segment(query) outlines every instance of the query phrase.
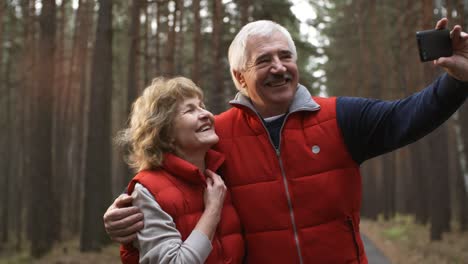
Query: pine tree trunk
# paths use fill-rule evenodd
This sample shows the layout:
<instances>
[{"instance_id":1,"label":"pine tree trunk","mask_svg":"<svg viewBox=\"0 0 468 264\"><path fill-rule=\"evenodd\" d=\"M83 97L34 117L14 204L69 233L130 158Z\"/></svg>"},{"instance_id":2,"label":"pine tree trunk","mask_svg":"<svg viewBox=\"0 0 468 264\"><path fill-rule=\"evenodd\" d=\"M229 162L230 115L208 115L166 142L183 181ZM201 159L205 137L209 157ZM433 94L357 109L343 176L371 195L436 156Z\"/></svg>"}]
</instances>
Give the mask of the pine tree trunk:
<instances>
[{"instance_id":1,"label":"pine tree trunk","mask_svg":"<svg viewBox=\"0 0 468 264\"><path fill-rule=\"evenodd\" d=\"M162 67L161 63L162 59L161 54L161 43L162 21L162 11L163 5L162 1L157 1L156 8L156 21L157 25L155 37L155 75L160 75L161 73Z\"/></svg>"},{"instance_id":2,"label":"pine tree trunk","mask_svg":"<svg viewBox=\"0 0 468 264\"><path fill-rule=\"evenodd\" d=\"M64 203L67 208L74 208L74 210L67 210L67 217L65 222L71 234L76 235L79 229L81 212L81 197L83 170L82 165L83 161L82 154L85 144L82 139L84 132L84 125L83 120L86 115L84 111L84 97L87 85L87 70L89 49L88 44L93 8L90 0L79 0L78 7L75 16L75 24L72 43L71 57L69 67L68 80L65 91L64 100L68 106L64 114L65 123L69 124L67 128L65 149L67 150L66 160L67 168L66 178L70 183L70 191L66 194Z\"/></svg>"},{"instance_id":3,"label":"pine tree trunk","mask_svg":"<svg viewBox=\"0 0 468 264\"><path fill-rule=\"evenodd\" d=\"M200 72L202 63L201 62L202 47L201 42L201 29L200 6L200 0L193 0L192 5L193 14L194 18L193 31L193 60L191 72L191 78L197 85L201 85L200 81Z\"/></svg>"},{"instance_id":4,"label":"pine tree trunk","mask_svg":"<svg viewBox=\"0 0 468 264\"><path fill-rule=\"evenodd\" d=\"M178 17L178 12L180 7L179 5L179 1L172 1L175 3L175 7L172 13L172 18L168 18L168 35L164 57L165 57L165 63L164 74L168 76L173 76L175 73L175 55L177 43L176 42L176 28Z\"/></svg>"},{"instance_id":5,"label":"pine tree trunk","mask_svg":"<svg viewBox=\"0 0 468 264\"><path fill-rule=\"evenodd\" d=\"M128 33L130 41L128 53L127 84L127 115L130 111L131 107L137 96L138 92L138 84L139 62L140 37L140 14L142 7L142 0L134 0L131 9L131 22Z\"/></svg>"},{"instance_id":6,"label":"pine tree trunk","mask_svg":"<svg viewBox=\"0 0 468 264\"><path fill-rule=\"evenodd\" d=\"M185 59L184 52L184 42L185 44L184 35L184 31L185 27L184 22L184 1L182 0L177 0L179 8L178 22L177 23L179 29L176 33L176 40L177 46L176 50L178 51L176 54L176 73L177 75L186 76L186 72L185 65L183 61Z\"/></svg>"},{"instance_id":7,"label":"pine tree trunk","mask_svg":"<svg viewBox=\"0 0 468 264\"><path fill-rule=\"evenodd\" d=\"M450 211L449 182L447 174L449 170L447 157L448 153L447 146L447 126L446 124L433 131L430 136L431 140L430 151L431 155L430 164L432 173L429 176L431 180L430 204L431 224L431 240L442 240L442 232L449 231L450 225Z\"/></svg>"},{"instance_id":8,"label":"pine tree trunk","mask_svg":"<svg viewBox=\"0 0 468 264\"><path fill-rule=\"evenodd\" d=\"M212 92L210 95L211 100L210 101L211 108L214 113L219 113L223 111L226 107L225 102L225 89L223 79L223 71L219 69L223 69L222 56L224 56L221 51L222 45L223 12L222 0L213 0L213 16L212 21L213 29L212 38L213 64L212 69L213 81L211 85L212 87Z\"/></svg>"},{"instance_id":9,"label":"pine tree trunk","mask_svg":"<svg viewBox=\"0 0 468 264\"><path fill-rule=\"evenodd\" d=\"M98 250L109 241L102 225L102 216L111 202L111 177L110 173L111 169L111 136L110 131L111 123L112 69L112 0L99 0L99 6L95 46L92 65L90 102L89 119L88 126L93 132L88 134L86 158L84 189L84 208L80 241L80 247L81 251L93 251Z\"/></svg>"},{"instance_id":10,"label":"pine tree trunk","mask_svg":"<svg viewBox=\"0 0 468 264\"><path fill-rule=\"evenodd\" d=\"M239 4L240 20L240 26L243 26L249 22L250 16L249 12L250 0L238 0Z\"/></svg>"},{"instance_id":11,"label":"pine tree trunk","mask_svg":"<svg viewBox=\"0 0 468 264\"><path fill-rule=\"evenodd\" d=\"M0 184L0 192L2 196L2 202L0 206L0 250L2 244L8 242L8 215L7 215L9 203L9 183L10 173L9 166L10 162L8 157L11 155L9 143L11 139L9 134L10 128L10 124L9 120L10 115L8 111L10 106L9 102L8 89L6 84L0 82L0 127L6 128L6 131L0 134L0 146L3 150L0 160L0 171L3 172L3 176L0 176L1 183ZM2 2L0 5L0 79L5 80L5 76L3 76L3 44L4 40L3 38L4 34L3 27L5 23L4 15L6 8L6 3Z\"/></svg>"},{"instance_id":12,"label":"pine tree trunk","mask_svg":"<svg viewBox=\"0 0 468 264\"><path fill-rule=\"evenodd\" d=\"M30 176L31 195L30 204L31 216L29 220L29 226L31 233L31 255L34 257L40 257L50 250L54 239L53 228L49 220L50 213L54 211L53 202L55 198L52 187L52 155L51 151L52 139L52 113L53 85L55 49L55 30L56 26L55 15L55 0L44 0L39 20L40 26L39 54L41 64L38 69L37 81L38 83L38 90L35 96L37 103L37 107L34 112L34 136L31 160L33 171Z\"/></svg>"},{"instance_id":13,"label":"pine tree trunk","mask_svg":"<svg viewBox=\"0 0 468 264\"><path fill-rule=\"evenodd\" d=\"M151 79L153 78L152 73L150 70L151 68L151 55L150 48L151 42L150 44L151 26L150 14L149 10L150 6L146 1L143 6L144 10L145 17L146 19L145 20L143 36L144 41L143 45L144 55L144 60L143 79L144 83L143 86L150 85L149 84ZM143 87L138 88L143 89Z\"/></svg>"}]
</instances>

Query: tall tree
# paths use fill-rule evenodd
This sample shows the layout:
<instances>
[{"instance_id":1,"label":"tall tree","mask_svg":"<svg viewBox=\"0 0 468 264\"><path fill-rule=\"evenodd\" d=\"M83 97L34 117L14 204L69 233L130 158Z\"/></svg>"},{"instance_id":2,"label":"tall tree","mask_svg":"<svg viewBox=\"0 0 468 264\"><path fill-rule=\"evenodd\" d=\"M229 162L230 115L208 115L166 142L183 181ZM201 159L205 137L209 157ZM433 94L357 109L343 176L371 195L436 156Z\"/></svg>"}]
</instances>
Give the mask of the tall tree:
<instances>
[{"instance_id":1,"label":"tall tree","mask_svg":"<svg viewBox=\"0 0 468 264\"><path fill-rule=\"evenodd\" d=\"M150 51L151 39L151 32L152 18L150 12L150 7L151 7L147 1L145 1L144 6L143 4L145 19L143 37L144 41L143 48L144 59L143 74L144 85L150 84L149 83L152 77L151 76L152 72L150 71L151 67L152 55Z\"/></svg>"},{"instance_id":2,"label":"tall tree","mask_svg":"<svg viewBox=\"0 0 468 264\"><path fill-rule=\"evenodd\" d=\"M460 108L459 112L458 119L460 130L457 144L461 146L460 155L460 167L462 175L466 175L459 180L459 184L465 187L464 191L466 196L464 201L464 213L461 217L461 225L464 230L468 230L468 165L468 103L466 103ZM464 0L457 0L457 11L460 15L459 17L458 23L463 26L465 32L467 31L468 25L468 19L466 19L468 16L468 1Z\"/></svg>"},{"instance_id":3,"label":"tall tree","mask_svg":"<svg viewBox=\"0 0 468 264\"><path fill-rule=\"evenodd\" d=\"M425 177L429 179L429 191L430 195L427 196L430 204L429 211L431 226L431 240L442 240L442 233L449 230L450 226L450 209L449 182L447 174L449 171L449 163L447 159L448 154L447 141L447 125L445 124L437 129L421 142L427 144L429 156L427 160L422 160L421 163L433 160L430 170L426 170ZM439 8L438 6L434 6L434 2L430 0L425 0L423 3L423 12L418 27L425 28L434 28L434 8ZM424 75L422 82L418 83L418 86L422 86L427 83L430 83L437 73L435 68L431 64L426 64L423 71ZM451 1L447 1L445 6L451 18L453 7ZM427 165L422 166L427 167Z\"/></svg>"},{"instance_id":4,"label":"tall tree","mask_svg":"<svg viewBox=\"0 0 468 264\"><path fill-rule=\"evenodd\" d=\"M130 42L128 52L127 90L127 113L131 112L130 111L131 105L137 97L138 91L138 80L140 64L139 62L140 44L140 16L143 4L142 0L135 0L132 1L129 31L128 34Z\"/></svg>"},{"instance_id":5,"label":"tall tree","mask_svg":"<svg viewBox=\"0 0 468 264\"><path fill-rule=\"evenodd\" d=\"M13 193L12 198L15 202L15 209L12 214L12 224L11 228L15 235L14 245L16 250L20 250L23 246L24 232L25 226L29 226L32 214L30 205L31 197L29 188L24 188L24 182L29 180L33 171L31 162L32 152L32 134L30 127L34 125L32 115L35 104L34 93L37 86L37 82L33 81L37 75L37 67L35 67L38 57L38 28L36 16L36 7L33 0L22 0L20 4L23 20L21 24L21 31L20 38L24 43L21 48L18 65L18 76L20 80L17 91L18 96L15 99L16 106L12 112L16 115L15 122L15 128L20 133L14 133L15 153L14 171L15 177L12 178Z\"/></svg>"},{"instance_id":6,"label":"tall tree","mask_svg":"<svg viewBox=\"0 0 468 264\"><path fill-rule=\"evenodd\" d=\"M192 0L192 9L194 18L193 27L193 59L191 73L191 77L194 82L198 85L200 85L200 65L202 65L201 60L202 49L201 40L201 29L200 6L200 0Z\"/></svg>"},{"instance_id":7,"label":"tall tree","mask_svg":"<svg viewBox=\"0 0 468 264\"><path fill-rule=\"evenodd\" d=\"M213 6L212 24L213 28L212 39L212 47L211 49L213 53L212 72L213 77L212 88L210 103L211 109L214 113L219 113L223 111L226 107L225 96L225 88L223 78L223 70L224 68L222 58L224 56L222 53L222 42L223 20L223 9L222 0L212 0Z\"/></svg>"},{"instance_id":8,"label":"tall tree","mask_svg":"<svg viewBox=\"0 0 468 264\"><path fill-rule=\"evenodd\" d=\"M70 185L70 190L67 194L64 204L68 208L76 208L76 210L68 211L66 223L69 223L71 234L77 234L79 229L81 210L81 198L82 185L80 183L84 173L84 161L83 154L85 150L86 140L85 122L87 119L85 112L85 97L87 93L87 72L89 61L88 59L90 35L92 24L92 16L94 1L88 0L79 0L75 16L74 29L72 40L71 58L69 65L68 81L64 93L64 100L68 106L64 114L65 123L69 124L67 133L64 136L67 142L66 145L68 159L67 160L68 170L67 174Z\"/></svg>"},{"instance_id":9,"label":"tall tree","mask_svg":"<svg viewBox=\"0 0 468 264\"><path fill-rule=\"evenodd\" d=\"M165 61L164 74L170 76L175 75L175 54L177 45L176 42L176 28L178 17L180 5L179 1L175 0L169 1L170 5L167 7L173 7L172 10L168 10L172 13L169 14L167 19L169 28L167 34L168 34L165 53L164 52Z\"/></svg>"},{"instance_id":10,"label":"tall tree","mask_svg":"<svg viewBox=\"0 0 468 264\"><path fill-rule=\"evenodd\" d=\"M92 63L91 86L89 118L89 127L90 131L88 135L86 158L86 168L85 173L83 215L80 243L80 247L81 251L90 251L99 250L108 240L107 236L102 225L102 216L111 201L111 177L110 172L111 166L110 143L112 79L112 0L99 0L99 6L95 45Z\"/></svg>"},{"instance_id":11,"label":"tall tree","mask_svg":"<svg viewBox=\"0 0 468 264\"><path fill-rule=\"evenodd\" d=\"M239 9L240 15L240 25L242 26L248 23L250 18L249 8L251 4L250 5L250 0L238 0Z\"/></svg>"},{"instance_id":12,"label":"tall tree","mask_svg":"<svg viewBox=\"0 0 468 264\"><path fill-rule=\"evenodd\" d=\"M7 214L9 202L8 201L9 196L8 193L9 180L10 176L9 171L9 164L7 156L10 155L9 150L10 149L9 142L10 142L9 129L6 131L0 134L0 147L4 150L0 158L0 171L4 171L3 177L0 178L2 180L0 190L2 194L2 203L0 206L0 233L2 234L0 238L0 245L7 242L8 238L8 218ZM9 128L9 102L4 99L8 99L6 87L3 81L0 81L0 106L1 111L0 116L0 127ZM4 80L5 78L3 71L3 55L3 45L4 41L3 36L3 27L5 23L4 15L6 8L6 2L2 2L0 5L0 80Z\"/></svg>"},{"instance_id":13,"label":"tall tree","mask_svg":"<svg viewBox=\"0 0 468 264\"><path fill-rule=\"evenodd\" d=\"M156 33L154 37L155 39L155 74L161 74L162 69L161 58L161 37L163 30L163 24L162 20L163 14L163 9L166 1L162 0L158 0L156 3Z\"/></svg>"},{"instance_id":14,"label":"tall tree","mask_svg":"<svg viewBox=\"0 0 468 264\"><path fill-rule=\"evenodd\" d=\"M184 15L185 11L184 1L182 0L177 0L179 8L176 35L177 40L176 41L177 45L176 50L178 50L178 52L176 52L176 74L179 75L186 76L185 72L189 72L185 69L185 64L183 61L185 58L184 53L185 35L184 33L185 27L184 23L185 19Z\"/></svg>"},{"instance_id":15,"label":"tall tree","mask_svg":"<svg viewBox=\"0 0 468 264\"><path fill-rule=\"evenodd\" d=\"M65 184L67 178L62 175L67 175L66 158L66 153L67 149L62 146L66 146L66 137L62 135L67 134L67 127L63 118L64 111L68 106L64 104L63 93L66 82L67 67L66 52L66 26L67 11L66 7L69 2L63 0L58 9L57 15L56 54L54 64L56 68L54 77L55 83L53 91L53 110L52 133L52 170L54 195L55 199L53 199L55 211L50 213L55 215L51 217L51 223L54 228L54 237L60 239L62 235L64 219L63 208L62 198L66 192L67 184Z\"/></svg>"},{"instance_id":16,"label":"tall tree","mask_svg":"<svg viewBox=\"0 0 468 264\"><path fill-rule=\"evenodd\" d=\"M53 226L49 224L49 213L54 211L53 206L54 197L52 187L52 157L51 148L52 142L51 138L52 134L52 110L54 63L56 21L55 17L56 13L56 7L55 0L44 0L39 20L40 25L39 54L41 64L37 71L38 89L34 94L37 101L37 107L34 112L34 136L37 140L33 140L35 146L32 148L31 163L31 167L34 168L30 175L31 196L30 205L31 214L29 220L29 227L31 231L31 255L35 257L40 257L51 249L52 243L54 239Z\"/></svg>"}]
</instances>

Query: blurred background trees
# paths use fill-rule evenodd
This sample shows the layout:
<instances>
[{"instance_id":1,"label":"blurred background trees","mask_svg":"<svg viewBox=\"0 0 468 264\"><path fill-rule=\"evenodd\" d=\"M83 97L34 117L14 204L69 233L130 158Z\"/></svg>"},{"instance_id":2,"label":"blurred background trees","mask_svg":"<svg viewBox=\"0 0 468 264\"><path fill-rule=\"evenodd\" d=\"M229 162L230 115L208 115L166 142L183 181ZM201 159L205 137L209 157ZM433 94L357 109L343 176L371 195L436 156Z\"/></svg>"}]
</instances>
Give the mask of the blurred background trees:
<instances>
[{"instance_id":1,"label":"blurred background trees","mask_svg":"<svg viewBox=\"0 0 468 264\"><path fill-rule=\"evenodd\" d=\"M271 19L287 27L296 41L301 80L314 94L333 96L361 96L392 100L410 95L427 85L442 72L430 63L419 63L414 31L433 28L438 18L445 16L467 29L468 0L440 1L400 1L350 0L296 1L274 0L268 2L247 0L136 0L130 1L88 0L4 0L0 2L0 132L0 197L0 250L17 251L28 249L31 255L38 257L48 252L54 243L81 236L82 251L97 250L109 242L103 231L102 215L112 200L122 192L131 175L122 159L122 152L111 146L116 131L124 127L133 101L155 76L188 76L204 89L209 109L216 113L226 110L236 91L230 77L227 55L228 45L243 24L260 19ZM468 229L467 163L468 139L468 103L442 127L420 142L365 163L363 167L364 198L362 216L376 218L379 214L389 219L397 213L412 214L421 223L431 223L432 239L440 239L442 233L455 226L459 231ZM307 3L315 12L308 20L299 19L293 7L300 2ZM304 28L313 30L317 35L304 35Z\"/></svg>"}]
</instances>

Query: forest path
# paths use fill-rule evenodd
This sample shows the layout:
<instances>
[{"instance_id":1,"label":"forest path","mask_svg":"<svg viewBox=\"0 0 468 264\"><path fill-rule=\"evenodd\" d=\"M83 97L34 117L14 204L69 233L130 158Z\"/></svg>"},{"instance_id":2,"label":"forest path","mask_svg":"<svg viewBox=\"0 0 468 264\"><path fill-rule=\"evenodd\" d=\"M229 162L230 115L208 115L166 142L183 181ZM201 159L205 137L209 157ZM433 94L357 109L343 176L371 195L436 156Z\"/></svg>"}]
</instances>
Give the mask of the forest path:
<instances>
[{"instance_id":1,"label":"forest path","mask_svg":"<svg viewBox=\"0 0 468 264\"><path fill-rule=\"evenodd\" d=\"M391 263L389 259L384 255L369 238L362 234L361 235L362 241L363 241L366 252L367 257L370 264L389 264Z\"/></svg>"}]
</instances>

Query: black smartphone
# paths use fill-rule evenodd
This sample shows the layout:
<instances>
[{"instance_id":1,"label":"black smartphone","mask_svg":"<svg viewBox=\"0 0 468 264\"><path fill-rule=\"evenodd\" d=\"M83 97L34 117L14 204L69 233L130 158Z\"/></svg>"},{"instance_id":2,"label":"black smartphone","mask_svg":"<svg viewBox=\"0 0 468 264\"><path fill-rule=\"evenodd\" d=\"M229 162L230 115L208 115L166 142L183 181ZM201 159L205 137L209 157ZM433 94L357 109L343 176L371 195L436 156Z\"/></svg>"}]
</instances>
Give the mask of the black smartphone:
<instances>
[{"instance_id":1,"label":"black smartphone","mask_svg":"<svg viewBox=\"0 0 468 264\"><path fill-rule=\"evenodd\" d=\"M452 48L452 44L450 36L450 31L447 29L437 29L431 30L420 31L416 32L417 43L419 51L420 59L422 62L431 61L437 59L441 57L447 57L452 56L453 52Z\"/></svg>"}]
</instances>

